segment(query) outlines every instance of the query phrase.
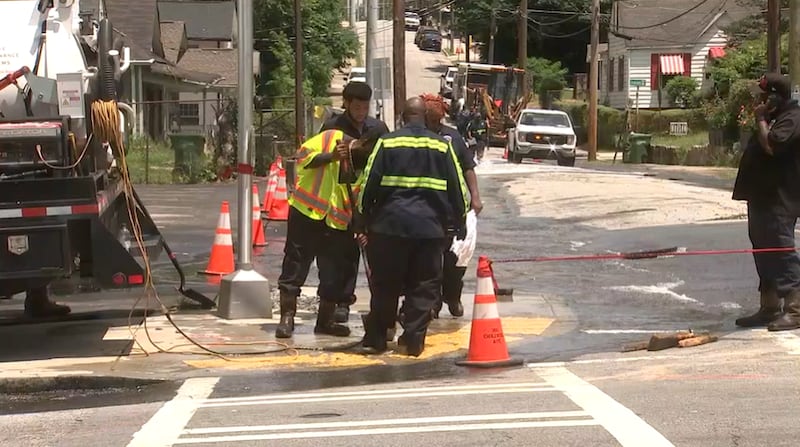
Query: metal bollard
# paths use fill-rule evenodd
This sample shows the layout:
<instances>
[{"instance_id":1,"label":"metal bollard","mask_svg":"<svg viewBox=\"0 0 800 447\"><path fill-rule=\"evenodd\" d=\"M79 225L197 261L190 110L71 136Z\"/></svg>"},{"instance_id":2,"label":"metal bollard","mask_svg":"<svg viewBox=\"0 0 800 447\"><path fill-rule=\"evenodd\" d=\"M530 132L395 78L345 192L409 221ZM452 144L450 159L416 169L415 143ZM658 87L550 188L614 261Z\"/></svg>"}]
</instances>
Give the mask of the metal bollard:
<instances>
[{"instance_id":1,"label":"metal bollard","mask_svg":"<svg viewBox=\"0 0 800 447\"><path fill-rule=\"evenodd\" d=\"M284 160L284 162L286 172L287 192L290 196L295 191L296 174L296 159L292 158L288 158Z\"/></svg>"}]
</instances>

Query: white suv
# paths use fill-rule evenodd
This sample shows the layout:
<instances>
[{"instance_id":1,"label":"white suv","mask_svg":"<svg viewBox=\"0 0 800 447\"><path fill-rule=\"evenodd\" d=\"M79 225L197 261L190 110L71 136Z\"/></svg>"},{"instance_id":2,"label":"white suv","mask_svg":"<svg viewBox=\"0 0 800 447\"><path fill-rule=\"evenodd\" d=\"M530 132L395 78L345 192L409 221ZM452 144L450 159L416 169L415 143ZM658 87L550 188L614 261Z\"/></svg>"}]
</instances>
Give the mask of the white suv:
<instances>
[{"instance_id":1,"label":"white suv","mask_svg":"<svg viewBox=\"0 0 800 447\"><path fill-rule=\"evenodd\" d=\"M415 31L419 28L421 24L421 20L420 16L416 13L412 12L405 12L405 29Z\"/></svg>"},{"instance_id":2,"label":"white suv","mask_svg":"<svg viewBox=\"0 0 800 447\"><path fill-rule=\"evenodd\" d=\"M526 109L521 112L516 124L516 128L508 131L508 161L512 163L520 163L524 158L543 159L555 159L560 166L574 166L576 155L576 136L570 118L565 112L553 110L535 109Z\"/></svg>"}]
</instances>

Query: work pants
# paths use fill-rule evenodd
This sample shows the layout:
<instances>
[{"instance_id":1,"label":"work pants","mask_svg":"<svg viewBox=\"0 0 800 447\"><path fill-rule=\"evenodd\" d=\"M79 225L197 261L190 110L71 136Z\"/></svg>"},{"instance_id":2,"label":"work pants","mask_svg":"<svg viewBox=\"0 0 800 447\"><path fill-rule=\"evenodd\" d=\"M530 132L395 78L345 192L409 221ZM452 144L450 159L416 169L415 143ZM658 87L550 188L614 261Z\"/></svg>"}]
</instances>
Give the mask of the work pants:
<instances>
[{"instance_id":1,"label":"work pants","mask_svg":"<svg viewBox=\"0 0 800 447\"><path fill-rule=\"evenodd\" d=\"M442 273L442 255L443 239L413 239L370 233L367 252L372 274L371 307L366 329L365 344L374 348L385 349L387 328L393 327L397 313L399 296L404 293L403 313L400 317L404 332L402 336L407 346L414 348L423 348L432 310L440 296Z\"/></svg>"},{"instance_id":2,"label":"work pants","mask_svg":"<svg viewBox=\"0 0 800 447\"><path fill-rule=\"evenodd\" d=\"M797 221L797 216L790 213L780 206L748 202L748 231L751 242L754 249L779 248L795 248L795 228ZM760 280L759 290L777 290L779 297L785 297L792 291L800 291L800 258L796 251L768 253L753 253L755 264Z\"/></svg>"},{"instance_id":3,"label":"work pants","mask_svg":"<svg viewBox=\"0 0 800 447\"><path fill-rule=\"evenodd\" d=\"M441 309L444 303L451 305L460 302L463 289L463 278L466 271L466 267L458 267L456 264L458 260L457 255L450 250L449 244L443 254L443 271L441 295L436 306L437 310Z\"/></svg>"},{"instance_id":4,"label":"work pants","mask_svg":"<svg viewBox=\"0 0 800 447\"><path fill-rule=\"evenodd\" d=\"M352 234L348 231L340 231L328 227L323 220L317 221L304 215L293 207L290 208L282 269L278 282L280 293L295 297L300 296L300 288L305 284L311 264L316 258L319 275L318 293L321 301L337 303L351 300L347 292L347 278L352 269L352 254L347 251L357 250Z\"/></svg>"},{"instance_id":5,"label":"work pants","mask_svg":"<svg viewBox=\"0 0 800 447\"><path fill-rule=\"evenodd\" d=\"M353 238L352 232L350 236L352 244L352 248L346 251L345 256L349 256L351 268L346 275L345 295L349 296L346 302L342 302L339 304L350 304L354 296L357 283L357 279L360 263L360 251L357 243Z\"/></svg>"}]
</instances>

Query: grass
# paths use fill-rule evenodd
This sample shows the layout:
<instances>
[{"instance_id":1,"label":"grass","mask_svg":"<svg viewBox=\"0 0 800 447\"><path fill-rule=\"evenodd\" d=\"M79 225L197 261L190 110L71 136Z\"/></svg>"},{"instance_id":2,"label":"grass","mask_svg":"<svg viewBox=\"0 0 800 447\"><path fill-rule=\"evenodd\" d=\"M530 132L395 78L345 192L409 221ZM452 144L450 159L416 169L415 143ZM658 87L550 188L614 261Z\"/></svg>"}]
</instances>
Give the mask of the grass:
<instances>
[{"instance_id":1,"label":"grass","mask_svg":"<svg viewBox=\"0 0 800 447\"><path fill-rule=\"evenodd\" d=\"M658 135L653 135L651 144L655 146L671 146L688 149L698 145L704 146L709 143L708 134L707 132L700 132L696 133L692 133L685 136L675 136L666 134Z\"/></svg>"},{"instance_id":2,"label":"grass","mask_svg":"<svg viewBox=\"0 0 800 447\"><path fill-rule=\"evenodd\" d=\"M129 143L126 156L132 180L135 184L169 184L174 183L172 172L174 165L174 153L169 144L165 142L156 142L146 138L140 137L133 137Z\"/></svg>"}]
</instances>

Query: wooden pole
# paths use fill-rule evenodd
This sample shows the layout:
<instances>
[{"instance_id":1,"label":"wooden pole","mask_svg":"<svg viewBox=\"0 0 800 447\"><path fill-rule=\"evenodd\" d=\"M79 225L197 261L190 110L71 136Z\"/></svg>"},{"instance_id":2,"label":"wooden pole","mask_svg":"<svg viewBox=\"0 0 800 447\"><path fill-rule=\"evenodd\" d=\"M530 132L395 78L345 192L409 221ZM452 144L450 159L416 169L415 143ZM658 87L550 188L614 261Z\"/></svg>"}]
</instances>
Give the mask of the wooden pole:
<instances>
[{"instance_id":1,"label":"wooden pole","mask_svg":"<svg viewBox=\"0 0 800 447\"><path fill-rule=\"evenodd\" d=\"M800 92L800 2L792 1L790 4L790 22L789 45L789 67L792 84L793 95L794 99L800 99L796 97Z\"/></svg>"},{"instance_id":2,"label":"wooden pole","mask_svg":"<svg viewBox=\"0 0 800 447\"><path fill-rule=\"evenodd\" d=\"M406 101L406 73L405 50L405 21L404 17L405 5L405 0L393 0L393 29L394 41L393 48L394 92L394 109L395 121L401 114Z\"/></svg>"},{"instance_id":3,"label":"wooden pole","mask_svg":"<svg viewBox=\"0 0 800 447\"><path fill-rule=\"evenodd\" d=\"M518 37L518 59L517 64L519 68L526 70L528 53L528 0L520 0L518 15L517 33ZM527 95L529 90L528 79L530 74L526 73L525 80L523 84L522 92L523 96Z\"/></svg>"},{"instance_id":4,"label":"wooden pole","mask_svg":"<svg viewBox=\"0 0 800 447\"><path fill-rule=\"evenodd\" d=\"M781 69L780 55L781 49L780 20L781 22L780 0L768 0L768 72L780 73ZM794 1L789 4L797 3Z\"/></svg>"},{"instance_id":5,"label":"wooden pole","mask_svg":"<svg viewBox=\"0 0 800 447\"><path fill-rule=\"evenodd\" d=\"M589 161L594 161L597 159L598 107L598 91L599 87L598 83L599 74L598 70L599 50L599 22L600 0L593 0L592 5L591 47L591 57L589 81L588 128L588 157Z\"/></svg>"}]
</instances>

